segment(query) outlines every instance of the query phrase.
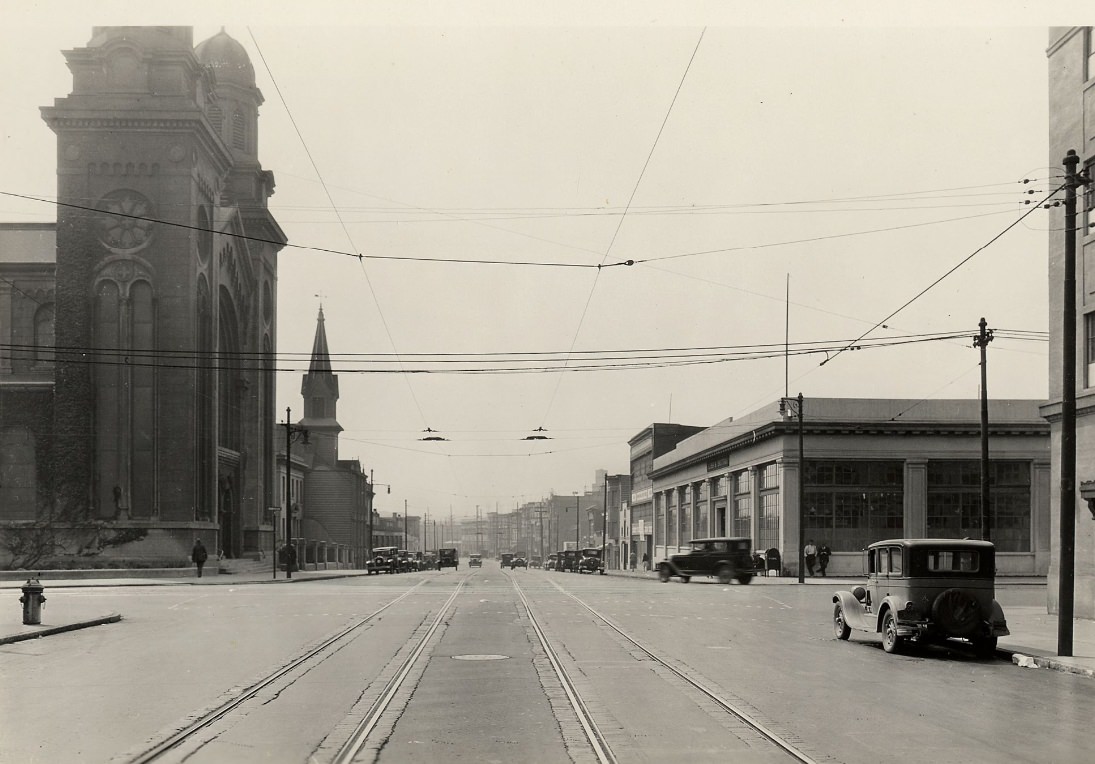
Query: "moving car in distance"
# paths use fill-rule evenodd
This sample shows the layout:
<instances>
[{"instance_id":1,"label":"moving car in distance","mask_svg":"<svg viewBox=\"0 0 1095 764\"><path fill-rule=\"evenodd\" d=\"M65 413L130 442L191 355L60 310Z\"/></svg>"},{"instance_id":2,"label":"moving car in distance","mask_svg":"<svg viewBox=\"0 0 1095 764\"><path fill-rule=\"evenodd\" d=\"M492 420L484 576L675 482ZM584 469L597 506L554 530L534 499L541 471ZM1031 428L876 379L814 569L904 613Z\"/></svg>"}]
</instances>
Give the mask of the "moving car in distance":
<instances>
[{"instance_id":1,"label":"moving car in distance","mask_svg":"<svg viewBox=\"0 0 1095 764\"><path fill-rule=\"evenodd\" d=\"M469 559L469 567L482 567L482 554L470 554Z\"/></svg>"},{"instance_id":2,"label":"moving car in distance","mask_svg":"<svg viewBox=\"0 0 1095 764\"><path fill-rule=\"evenodd\" d=\"M548 554L548 559L544 569L548 570L555 570L558 562L559 554L555 553Z\"/></svg>"},{"instance_id":3,"label":"moving car in distance","mask_svg":"<svg viewBox=\"0 0 1095 764\"><path fill-rule=\"evenodd\" d=\"M528 561L528 568L542 568L542 560L540 556L531 556Z\"/></svg>"},{"instance_id":4,"label":"moving car in distance","mask_svg":"<svg viewBox=\"0 0 1095 764\"><path fill-rule=\"evenodd\" d=\"M367 574L394 573L398 572L398 560L396 547L380 547L374 548L371 559L367 563Z\"/></svg>"},{"instance_id":5,"label":"moving car in distance","mask_svg":"<svg viewBox=\"0 0 1095 764\"><path fill-rule=\"evenodd\" d=\"M748 584L752 579L754 571L751 553L751 539L742 537L716 537L718 538L695 539L689 542L689 551L673 555L667 560L658 564L659 579L663 582L668 582L672 576L678 576L684 584L694 576L716 577L720 583L727 584L735 580L742 584Z\"/></svg>"},{"instance_id":6,"label":"moving car in distance","mask_svg":"<svg viewBox=\"0 0 1095 764\"><path fill-rule=\"evenodd\" d=\"M413 556L408 550L402 549L397 550L399 572L411 572L417 569Z\"/></svg>"},{"instance_id":7,"label":"moving car in distance","mask_svg":"<svg viewBox=\"0 0 1095 764\"><path fill-rule=\"evenodd\" d=\"M601 548L586 548L581 551L581 556L578 562L578 573L605 574L605 569Z\"/></svg>"},{"instance_id":8,"label":"moving car in distance","mask_svg":"<svg viewBox=\"0 0 1095 764\"><path fill-rule=\"evenodd\" d=\"M524 568L528 568L528 562L522 555L517 555L512 558L510 565L511 570L515 569L519 567Z\"/></svg>"},{"instance_id":9,"label":"moving car in distance","mask_svg":"<svg viewBox=\"0 0 1095 764\"><path fill-rule=\"evenodd\" d=\"M424 552L421 563L424 570L434 570L438 569L437 556L435 552Z\"/></svg>"},{"instance_id":10,"label":"moving car in distance","mask_svg":"<svg viewBox=\"0 0 1095 764\"><path fill-rule=\"evenodd\" d=\"M561 555L561 569L567 572L576 572L581 552L575 549L567 549Z\"/></svg>"},{"instance_id":11,"label":"moving car in distance","mask_svg":"<svg viewBox=\"0 0 1095 764\"><path fill-rule=\"evenodd\" d=\"M500 567L503 568L511 567L511 563L514 556L512 553L503 553L501 556L501 562Z\"/></svg>"},{"instance_id":12,"label":"moving car in distance","mask_svg":"<svg viewBox=\"0 0 1095 764\"><path fill-rule=\"evenodd\" d=\"M448 567L452 567L458 570L458 552L456 548L442 548L438 550L438 569Z\"/></svg>"},{"instance_id":13,"label":"moving car in distance","mask_svg":"<svg viewBox=\"0 0 1095 764\"><path fill-rule=\"evenodd\" d=\"M834 632L837 638L847 641L853 629L881 634L883 647L887 653L897 653L908 642L919 645L958 639L970 644L978 656L989 657L995 653L998 637L1010 635L1002 608L994 598L995 548L989 541L946 539L892 539L872 543L867 550L867 583L850 591L837 591L834 595Z\"/></svg>"}]
</instances>

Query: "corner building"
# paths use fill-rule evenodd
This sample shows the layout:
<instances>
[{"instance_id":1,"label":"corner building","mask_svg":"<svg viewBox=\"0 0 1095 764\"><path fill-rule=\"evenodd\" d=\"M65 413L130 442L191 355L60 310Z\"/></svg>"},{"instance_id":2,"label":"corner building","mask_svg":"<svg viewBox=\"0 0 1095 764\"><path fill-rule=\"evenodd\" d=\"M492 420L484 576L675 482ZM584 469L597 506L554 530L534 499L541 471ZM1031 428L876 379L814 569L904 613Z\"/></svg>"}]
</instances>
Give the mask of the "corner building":
<instances>
[{"instance_id":1,"label":"corner building","mask_svg":"<svg viewBox=\"0 0 1095 764\"><path fill-rule=\"evenodd\" d=\"M863 549L872 542L893 537L982 538L980 499L980 403L976 400L806 399L802 430L804 465L799 461L799 423L773 403L736 420L728 419L680 441L675 448L652 461L654 562L687 548L691 539L718 536L750 537L754 549L778 551L782 575L798 575L800 521L805 527L805 538L833 549L828 575L865 575ZM990 503L989 538L996 544L999 575L1045 576L1049 564L1050 538L1049 427L1037 412L1040 401L996 400L989 407Z\"/></svg>"},{"instance_id":2,"label":"corner building","mask_svg":"<svg viewBox=\"0 0 1095 764\"><path fill-rule=\"evenodd\" d=\"M126 557L169 558L187 554L195 536L231 558L257 548L274 499L274 355L276 343L276 255L287 239L266 207L275 179L258 161L258 111L263 100L245 49L223 31L195 47L189 27L98 27L87 46L63 52L73 76L72 92L41 111L57 138L57 205L55 284L41 293L52 298L53 324L35 335L54 339L51 431L23 429L16 438L4 422L5 458L26 461L33 452L36 484L20 506L1 509L5 516L64 524L75 537L89 524L131 539L102 552Z\"/></svg>"}]
</instances>

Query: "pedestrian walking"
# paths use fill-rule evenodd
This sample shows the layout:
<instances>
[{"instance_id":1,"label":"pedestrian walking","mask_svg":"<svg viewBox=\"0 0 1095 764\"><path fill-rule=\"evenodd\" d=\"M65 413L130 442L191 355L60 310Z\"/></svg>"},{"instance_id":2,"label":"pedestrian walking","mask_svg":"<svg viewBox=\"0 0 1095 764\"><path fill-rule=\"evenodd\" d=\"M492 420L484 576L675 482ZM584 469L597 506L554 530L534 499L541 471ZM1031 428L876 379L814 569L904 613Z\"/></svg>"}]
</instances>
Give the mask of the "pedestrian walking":
<instances>
[{"instance_id":1,"label":"pedestrian walking","mask_svg":"<svg viewBox=\"0 0 1095 764\"><path fill-rule=\"evenodd\" d=\"M195 540L191 556L191 560L197 565L197 577L202 577L203 571L203 567L208 557L207 551L200 538Z\"/></svg>"},{"instance_id":2,"label":"pedestrian walking","mask_svg":"<svg viewBox=\"0 0 1095 764\"><path fill-rule=\"evenodd\" d=\"M642 559L643 569L648 572L650 569L650 562L648 553L644 552Z\"/></svg>"},{"instance_id":3,"label":"pedestrian walking","mask_svg":"<svg viewBox=\"0 0 1095 764\"><path fill-rule=\"evenodd\" d=\"M817 558L817 549L812 539L810 539L804 549L806 567L809 575L814 577L814 568Z\"/></svg>"},{"instance_id":4,"label":"pedestrian walking","mask_svg":"<svg viewBox=\"0 0 1095 764\"><path fill-rule=\"evenodd\" d=\"M818 562L820 574L822 577L826 576L826 572L831 554L831 548L824 542L818 549Z\"/></svg>"}]
</instances>

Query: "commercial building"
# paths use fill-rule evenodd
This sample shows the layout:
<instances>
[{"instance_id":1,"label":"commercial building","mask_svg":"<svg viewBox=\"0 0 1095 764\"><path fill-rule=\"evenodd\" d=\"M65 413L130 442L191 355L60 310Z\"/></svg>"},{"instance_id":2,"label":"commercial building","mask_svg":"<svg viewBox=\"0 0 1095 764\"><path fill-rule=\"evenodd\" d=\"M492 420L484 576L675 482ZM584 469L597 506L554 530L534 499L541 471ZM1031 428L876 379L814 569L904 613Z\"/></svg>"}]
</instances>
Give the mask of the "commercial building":
<instances>
[{"instance_id":1,"label":"commercial building","mask_svg":"<svg viewBox=\"0 0 1095 764\"><path fill-rule=\"evenodd\" d=\"M801 427L804 465L799 460L800 423L775 402L734 421L729 419L680 441L675 448L652 460L654 561L686 548L689 539L724 535L750 537L755 549L778 551L783 574L798 575L800 517L805 526L805 538L833 548L830 575L863 575L863 548L873 541L894 537L982 537L980 489L980 402L975 400L806 399ZM1049 426L1039 413L1040 400L998 400L989 404L990 512L988 536L996 545L999 575L1045 575L1050 563L1050 481Z\"/></svg>"},{"instance_id":2,"label":"commercial building","mask_svg":"<svg viewBox=\"0 0 1095 764\"><path fill-rule=\"evenodd\" d=\"M1080 189L1075 276L1076 290L1075 338L1076 422L1076 500L1072 513L1075 525L1074 587L1073 613L1076 617L1095 618L1095 417L1095 227L1095 182ZM1080 167L1089 179L1095 178L1095 34L1092 27L1050 27L1048 57L1049 111L1049 167L1060 168L1068 150L1077 152ZM1049 272L1049 400L1043 411L1051 426L1053 485L1060 485L1062 404L1063 390L1064 256L1066 232L1062 207L1051 207L1047 212ZM1052 560L1048 576L1049 611L1058 612L1060 545L1060 494L1055 491L1051 498L1052 531L1051 536Z\"/></svg>"}]
</instances>

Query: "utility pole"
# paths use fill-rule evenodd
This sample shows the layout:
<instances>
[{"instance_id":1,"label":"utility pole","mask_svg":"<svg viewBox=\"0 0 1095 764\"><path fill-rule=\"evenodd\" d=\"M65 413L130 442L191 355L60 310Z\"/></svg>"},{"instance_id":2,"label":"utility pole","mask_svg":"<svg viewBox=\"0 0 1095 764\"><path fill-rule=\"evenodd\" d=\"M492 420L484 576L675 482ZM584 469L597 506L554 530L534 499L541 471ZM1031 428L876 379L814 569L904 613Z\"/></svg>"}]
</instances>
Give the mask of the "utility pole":
<instances>
[{"instance_id":1,"label":"utility pole","mask_svg":"<svg viewBox=\"0 0 1095 764\"><path fill-rule=\"evenodd\" d=\"M604 491L602 528L601 563L607 567L606 551L607 531L607 500L608 474L605 475Z\"/></svg>"},{"instance_id":2,"label":"utility pole","mask_svg":"<svg viewBox=\"0 0 1095 764\"><path fill-rule=\"evenodd\" d=\"M283 425L286 430L286 523L285 527L286 537L286 578L291 579L292 568L294 563L295 554L290 554L292 534L292 522L293 508L291 498L291 446L293 441L302 438L304 443L308 444L308 429L290 423L291 407L286 407L286 419Z\"/></svg>"},{"instance_id":3,"label":"utility pole","mask_svg":"<svg viewBox=\"0 0 1095 764\"><path fill-rule=\"evenodd\" d=\"M979 323L979 334L973 338L973 346L980 349L980 366L981 380L980 403L980 444L981 448L980 465L980 490L981 512L982 540L991 541L990 505L989 424L987 386L987 344L993 340L993 330L987 328L986 318L982 317Z\"/></svg>"},{"instance_id":4,"label":"utility pole","mask_svg":"<svg viewBox=\"0 0 1095 764\"><path fill-rule=\"evenodd\" d=\"M1058 643L1058 656L1073 656L1075 544L1076 402L1076 198L1077 187L1090 181L1076 173L1079 158L1074 150L1069 150L1063 161L1065 172L1065 232L1062 315L1062 400L1061 425L1060 528Z\"/></svg>"},{"instance_id":5,"label":"utility pole","mask_svg":"<svg viewBox=\"0 0 1095 764\"><path fill-rule=\"evenodd\" d=\"M575 548L576 552L580 549L580 527L581 523L579 503L580 499L576 494L576 544Z\"/></svg>"}]
</instances>

